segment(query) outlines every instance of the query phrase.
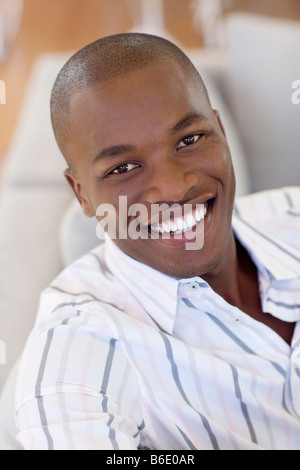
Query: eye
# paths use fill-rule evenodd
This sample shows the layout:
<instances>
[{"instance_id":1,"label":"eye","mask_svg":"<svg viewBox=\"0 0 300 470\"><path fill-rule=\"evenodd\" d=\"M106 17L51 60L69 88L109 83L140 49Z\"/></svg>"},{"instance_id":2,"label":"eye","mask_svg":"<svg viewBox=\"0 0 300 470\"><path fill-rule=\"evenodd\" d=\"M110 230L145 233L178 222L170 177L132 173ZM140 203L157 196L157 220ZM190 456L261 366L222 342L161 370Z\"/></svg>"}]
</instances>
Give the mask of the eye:
<instances>
[{"instance_id":1,"label":"eye","mask_svg":"<svg viewBox=\"0 0 300 470\"><path fill-rule=\"evenodd\" d=\"M125 163L120 165L110 172L110 174L121 174L126 173L138 167L138 165L137 164L129 163Z\"/></svg>"},{"instance_id":2,"label":"eye","mask_svg":"<svg viewBox=\"0 0 300 470\"><path fill-rule=\"evenodd\" d=\"M201 134L194 134L196 135L192 135L188 136L181 140L177 146L177 149L183 148L191 145L197 142L201 136Z\"/></svg>"}]
</instances>

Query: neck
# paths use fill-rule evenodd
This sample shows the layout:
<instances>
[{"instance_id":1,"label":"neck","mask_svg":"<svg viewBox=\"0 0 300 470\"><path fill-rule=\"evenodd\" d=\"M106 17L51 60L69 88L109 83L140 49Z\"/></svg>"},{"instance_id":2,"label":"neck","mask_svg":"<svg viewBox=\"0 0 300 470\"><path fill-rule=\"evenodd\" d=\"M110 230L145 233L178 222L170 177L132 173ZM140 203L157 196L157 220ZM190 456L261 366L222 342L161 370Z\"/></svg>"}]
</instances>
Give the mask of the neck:
<instances>
[{"instance_id":1,"label":"neck","mask_svg":"<svg viewBox=\"0 0 300 470\"><path fill-rule=\"evenodd\" d=\"M249 301L249 288L251 287L252 294L251 299L256 303L260 301L259 298L256 267L247 252L236 240L232 232L226 255L217 268L212 272L202 276L209 284L214 291L222 297L229 303L243 310L247 310L246 306Z\"/></svg>"},{"instance_id":2,"label":"neck","mask_svg":"<svg viewBox=\"0 0 300 470\"><path fill-rule=\"evenodd\" d=\"M293 337L295 324L282 321L270 314L262 311L261 302L259 291L257 271L256 267L248 253L232 235L226 256L215 271L203 277L210 285L213 290L221 296L229 303L258 321L265 324L272 329L285 340L286 343L290 345Z\"/></svg>"}]
</instances>

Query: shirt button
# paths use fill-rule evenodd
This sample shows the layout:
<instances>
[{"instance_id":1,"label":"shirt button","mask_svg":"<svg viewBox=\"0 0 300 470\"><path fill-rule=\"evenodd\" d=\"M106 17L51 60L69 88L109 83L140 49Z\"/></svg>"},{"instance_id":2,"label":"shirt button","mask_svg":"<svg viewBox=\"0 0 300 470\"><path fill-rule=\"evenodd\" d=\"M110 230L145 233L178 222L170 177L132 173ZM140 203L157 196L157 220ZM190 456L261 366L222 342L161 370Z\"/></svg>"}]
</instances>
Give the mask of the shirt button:
<instances>
[{"instance_id":1,"label":"shirt button","mask_svg":"<svg viewBox=\"0 0 300 470\"><path fill-rule=\"evenodd\" d=\"M200 287L198 283L196 282L191 282L188 287L190 287L188 288L192 291L198 291Z\"/></svg>"}]
</instances>

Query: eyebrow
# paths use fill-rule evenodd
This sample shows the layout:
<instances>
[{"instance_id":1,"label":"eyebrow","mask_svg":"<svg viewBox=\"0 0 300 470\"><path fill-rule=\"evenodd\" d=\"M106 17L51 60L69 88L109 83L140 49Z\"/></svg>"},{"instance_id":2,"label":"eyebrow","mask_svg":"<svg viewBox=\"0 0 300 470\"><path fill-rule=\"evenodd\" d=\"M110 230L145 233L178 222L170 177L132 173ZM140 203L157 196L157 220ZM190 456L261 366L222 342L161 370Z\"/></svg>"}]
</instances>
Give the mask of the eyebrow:
<instances>
[{"instance_id":1,"label":"eyebrow","mask_svg":"<svg viewBox=\"0 0 300 470\"><path fill-rule=\"evenodd\" d=\"M93 160L93 164L94 164L103 159L111 157L117 157L123 154L134 150L134 146L130 145L119 145L115 146L109 147L103 149L97 154Z\"/></svg>"},{"instance_id":2,"label":"eyebrow","mask_svg":"<svg viewBox=\"0 0 300 470\"><path fill-rule=\"evenodd\" d=\"M92 163L95 164L104 159L112 157L118 157L126 153L134 151L135 147L132 145L128 145L124 144L115 146L107 147L101 150L94 158ZM207 117L200 113L190 113L185 116L173 126L169 130L170 134L173 135L191 125L196 121L208 121Z\"/></svg>"},{"instance_id":3,"label":"eyebrow","mask_svg":"<svg viewBox=\"0 0 300 470\"><path fill-rule=\"evenodd\" d=\"M193 113L189 113L185 116L173 126L170 129L170 134L174 134L180 131L193 124L194 122L199 121L208 121L208 118L204 115L200 113L192 112Z\"/></svg>"}]
</instances>

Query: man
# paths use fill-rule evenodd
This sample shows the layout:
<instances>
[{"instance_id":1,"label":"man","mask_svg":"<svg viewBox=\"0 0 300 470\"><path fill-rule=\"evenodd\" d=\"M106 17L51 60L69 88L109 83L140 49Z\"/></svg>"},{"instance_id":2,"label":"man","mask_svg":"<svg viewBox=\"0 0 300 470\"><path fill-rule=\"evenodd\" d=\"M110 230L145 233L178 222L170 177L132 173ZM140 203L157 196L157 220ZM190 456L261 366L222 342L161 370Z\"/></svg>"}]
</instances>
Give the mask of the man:
<instances>
[{"instance_id":1,"label":"man","mask_svg":"<svg viewBox=\"0 0 300 470\"><path fill-rule=\"evenodd\" d=\"M169 41L149 35L125 34L104 38L89 45L73 56L60 72L53 89L51 104L52 122L57 142L67 161L66 177L87 216L97 216L108 233L105 243L66 269L42 295L38 318L23 355L17 390L16 422L20 430L19 438L25 449L216 449L300 449L300 396L299 343L300 295L299 188L292 188L254 196L237 204L232 228L235 182L230 152L220 117L212 108L202 79L185 55Z\"/></svg>"}]
</instances>

